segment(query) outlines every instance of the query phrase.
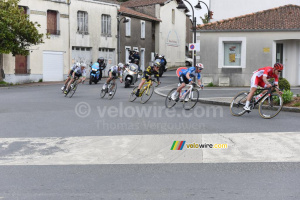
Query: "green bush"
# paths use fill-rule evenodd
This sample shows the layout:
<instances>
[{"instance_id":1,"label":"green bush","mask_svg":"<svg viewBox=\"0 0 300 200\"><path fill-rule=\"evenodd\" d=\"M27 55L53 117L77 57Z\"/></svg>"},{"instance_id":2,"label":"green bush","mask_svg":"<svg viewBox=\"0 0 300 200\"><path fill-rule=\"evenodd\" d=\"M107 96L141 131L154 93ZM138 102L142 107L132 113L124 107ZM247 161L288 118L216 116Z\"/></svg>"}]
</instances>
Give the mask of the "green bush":
<instances>
[{"instance_id":1,"label":"green bush","mask_svg":"<svg viewBox=\"0 0 300 200\"><path fill-rule=\"evenodd\" d=\"M43 79L39 79L38 83L39 82L43 82Z\"/></svg>"},{"instance_id":2,"label":"green bush","mask_svg":"<svg viewBox=\"0 0 300 200\"><path fill-rule=\"evenodd\" d=\"M205 87L214 87L215 85L211 82Z\"/></svg>"},{"instance_id":3,"label":"green bush","mask_svg":"<svg viewBox=\"0 0 300 200\"><path fill-rule=\"evenodd\" d=\"M290 84L288 80L284 78L279 78L279 88L283 90L283 89L289 91L290 89Z\"/></svg>"},{"instance_id":4,"label":"green bush","mask_svg":"<svg viewBox=\"0 0 300 200\"><path fill-rule=\"evenodd\" d=\"M293 92L292 92L289 90L283 90L283 92L282 97L284 105L286 103L287 103L291 102L293 99ZM279 100L276 96L275 100L278 104L279 102Z\"/></svg>"}]
</instances>

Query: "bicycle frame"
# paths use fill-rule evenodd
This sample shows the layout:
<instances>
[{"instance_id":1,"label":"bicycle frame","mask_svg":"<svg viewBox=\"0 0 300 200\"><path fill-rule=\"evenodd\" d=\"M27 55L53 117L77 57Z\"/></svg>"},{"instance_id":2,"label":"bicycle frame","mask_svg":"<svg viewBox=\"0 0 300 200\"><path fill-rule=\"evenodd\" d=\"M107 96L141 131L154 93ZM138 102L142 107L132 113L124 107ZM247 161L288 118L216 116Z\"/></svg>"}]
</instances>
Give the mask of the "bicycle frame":
<instances>
[{"instance_id":1,"label":"bicycle frame","mask_svg":"<svg viewBox=\"0 0 300 200\"><path fill-rule=\"evenodd\" d=\"M261 98L257 100L259 101L255 101L255 99L253 103L252 102L253 108L258 104L259 104L262 99L268 95L271 97L272 97L271 94L274 90L276 88L281 91L281 90L274 85L270 88L265 89L267 88L259 89L256 90L258 91L262 91L262 92L267 90L268 91L264 93L263 96L259 97ZM248 94L249 96L249 93ZM253 100L253 97L252 98Z\"/></svg>"},{"instance_id":2,"label":"bicycle frame","mask_svg":"<svg viewBox=\"0 0 300 200\"><path fill-rule=\"evenodd\" d=\"M150 87L153 83L153 82L157 82L152 79L151 79L149 80L143 84L145 85L146 83L146 86L144 87L142 87L142 89L140 93L141 96L145 91L148 91Z\"/></svg>"}]
</instances>

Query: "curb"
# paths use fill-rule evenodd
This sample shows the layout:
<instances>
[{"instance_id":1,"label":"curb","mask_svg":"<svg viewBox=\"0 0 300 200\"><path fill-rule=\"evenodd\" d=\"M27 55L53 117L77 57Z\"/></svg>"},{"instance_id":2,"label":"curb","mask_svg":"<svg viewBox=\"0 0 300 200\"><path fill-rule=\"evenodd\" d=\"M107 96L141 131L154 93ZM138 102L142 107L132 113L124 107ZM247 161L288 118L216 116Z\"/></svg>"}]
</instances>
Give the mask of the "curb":
<instances>
[{"instance_id":1,"label":"curb","mask_svg":"<svg viewBox=\"0 0 300 200\"><path fill-rule=\"evenodd\" d=\"M229 102L215 101L211 100L207 100L199 98L199 102L205 104L209 104L225 106L230 106L230 103ZM292 112L300 113L300 108L288 107L283 106L281 111ZM156 91L160 89L155 89L154 92L158 95L165 97L168 96L162 92Z\"/></svg>"}]
</instances>

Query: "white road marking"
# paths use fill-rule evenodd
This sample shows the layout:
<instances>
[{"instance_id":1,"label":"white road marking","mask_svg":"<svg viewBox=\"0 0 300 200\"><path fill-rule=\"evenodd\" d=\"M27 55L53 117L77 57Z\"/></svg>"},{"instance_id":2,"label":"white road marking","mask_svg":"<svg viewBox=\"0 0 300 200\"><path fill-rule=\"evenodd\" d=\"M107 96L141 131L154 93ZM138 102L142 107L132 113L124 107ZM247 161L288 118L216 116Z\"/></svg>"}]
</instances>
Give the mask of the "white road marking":
<instances>
[{"instance_id":1,"label":"white road marking","mask_svg":"<svg viewBox=\"0 0 300 200\"><path fill-rule=\"evenodd\" d=\"M147 164L170 163L234 163L257 162L300 162L300 132L293 132L279 133L273 132L271 133L246 133L224 134L200 134L160 135L140 135L106 136L75 137L61 138L0 138L0 165L77 165L112 164ZM201 144L227 144L229 148L223 149L187 149L187 145L192 143ZM183 150L170 150L174 141L187 141Z\"/></svg>"}]
</instances>

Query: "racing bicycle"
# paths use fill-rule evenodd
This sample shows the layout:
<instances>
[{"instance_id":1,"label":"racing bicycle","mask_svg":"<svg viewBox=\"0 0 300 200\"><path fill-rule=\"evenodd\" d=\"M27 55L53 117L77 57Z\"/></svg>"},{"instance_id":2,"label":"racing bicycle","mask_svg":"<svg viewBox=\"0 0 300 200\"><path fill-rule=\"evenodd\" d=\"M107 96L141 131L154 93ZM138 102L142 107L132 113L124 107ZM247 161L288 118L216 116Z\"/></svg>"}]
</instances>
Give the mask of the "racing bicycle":
<instances>
[{"instance_id":1,"label":"racing bicycle","mask_svg":"<svg viewBox=\"0 0 300 200\"><path fill-rule=\"evenodd\" d=\"M260 116L265 119L270 119L274 117L281 111L283 104L283 100L281 96L281 95L276 92L274 92L275 87L276 88L281 91L279 88L278 88L273 84L271 88L265 89L257 89L257 91L267 91L263 93L262 97L256 101L254 96L250 102L249 106L252 111L255 108L257 104L260 106L258 107ZM246 99L248 95L251 92L247 92L243 91L243 92L238 93L233 99L230 105L230 110L232 115L236 116L240 116L246 113L246 112L250 112L243 109L245 105L247 100Z\"/></svg>"},{"instance_id":2,"label":"racing bicycle","mask_svg":"<svg viewBox=\"0 0 300 200\"><path fill-rule=\"evenodd\" d=\"M183 103L183 107L185 110L189 110L193 108L197 103L199 98L199 92L195 87L195 86L202 87L193 82L192 84L188 84L188 88L183 95L181 90L179 93L181 95L174 100L172 99L172 95L175 91L176 93L177 88L173 88L168 94L166 97L165 102L165 106L168 108L172 108L178 101L182 101Z\"/></svg>"},{"instance_id":3,"label":"racing bicycle","mask_svg":"<svg viewBox=\"0 0 300 200\"><path fill-rule=\"evenodd\" d=\"M112 92L112 94L108 96L108 99L111 100L114 96L116 92L117 88L117 84L115 80L116 78L117 80L117 77L113 77L113 79L109 81L111 82L108 84L106 89L103 89L103 86L100 93L100 97L103 98L104 98L104 96L108 93Z\"/></svg>"},{"instance_id":4,"label":"racing bicycle","mask_svg":"<svg viewBox=\"0 0 300 200\"><path fill-rule=\"evenodd\" d=\"M147 80L141 89L139 93L139 97L141 97L141 103L144 104L150 99L152 95L154 90L153 83L153 82L157 83L156 87L158 86L158 82L153 79L149 78L151 79ZM129 100L131 102L132 102L137 98L136 94L138 87L137 85L136 87L134 87L130 95Z\"/></svg>"},{"instance_id":5,"label":"racing bicycle","mask_svg":"<svg viewBox=\"0 0 300 200\"><path fill-rule=\"evenodd\" d=\"M72 97L75 93L78 86L78 78L79 77L75 76L75 80L74 81L70 86L70 87L67 91L67 93L64 93L66 98L67 96L70 98L72 98Z\"/></svg>"}]
</instances>

